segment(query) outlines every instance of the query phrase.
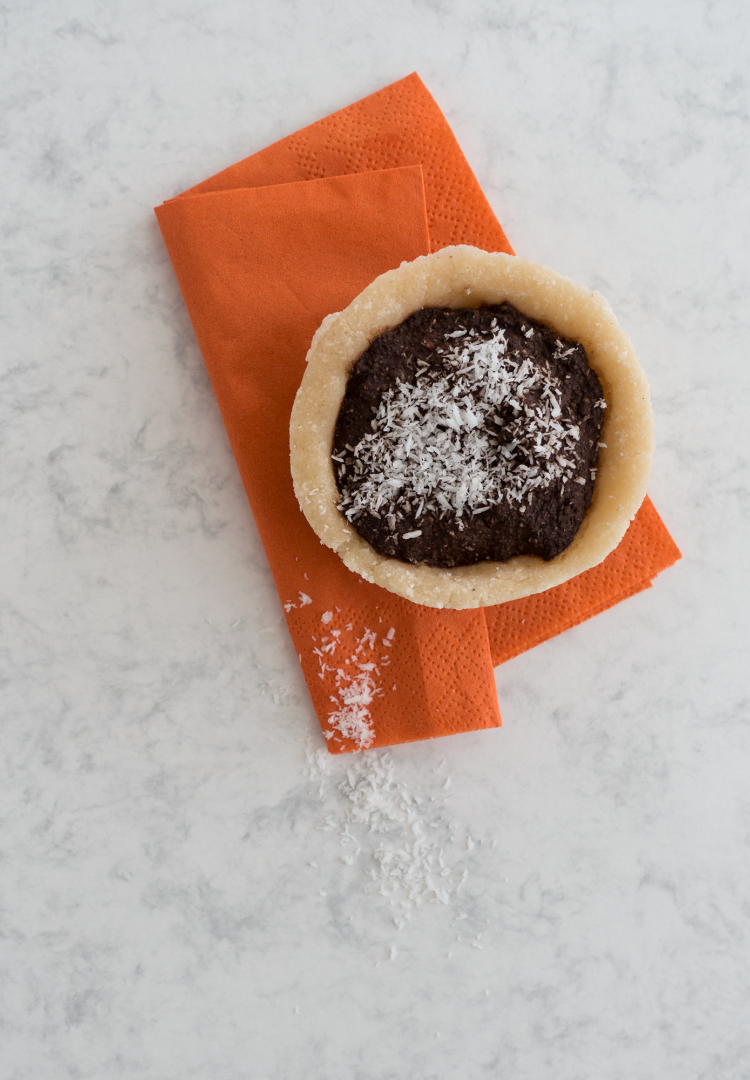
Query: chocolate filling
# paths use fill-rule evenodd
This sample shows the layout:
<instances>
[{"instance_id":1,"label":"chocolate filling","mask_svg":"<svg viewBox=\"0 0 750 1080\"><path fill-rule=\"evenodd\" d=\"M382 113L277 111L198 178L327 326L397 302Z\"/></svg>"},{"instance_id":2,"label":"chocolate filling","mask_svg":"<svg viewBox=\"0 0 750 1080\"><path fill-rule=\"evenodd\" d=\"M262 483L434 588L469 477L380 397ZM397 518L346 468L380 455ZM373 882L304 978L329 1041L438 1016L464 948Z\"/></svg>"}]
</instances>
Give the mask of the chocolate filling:
<instances>
[{"instance_id":1,"label":"chocolate filling","mask_svg":"<svg viewBox=\"0 0 750 1080\"><path fill-rule=\"evenodd\" d=\"M468 310L425 308L377 338L354 364L336 424L332 456L342 511L359 534L380 554L407 562L446 568L533 554L549 561L571 544L591 503L605 405L602 388L581 344L566 340L541 323L527 319L509 303Z\"/></svg>"}]
</instances>

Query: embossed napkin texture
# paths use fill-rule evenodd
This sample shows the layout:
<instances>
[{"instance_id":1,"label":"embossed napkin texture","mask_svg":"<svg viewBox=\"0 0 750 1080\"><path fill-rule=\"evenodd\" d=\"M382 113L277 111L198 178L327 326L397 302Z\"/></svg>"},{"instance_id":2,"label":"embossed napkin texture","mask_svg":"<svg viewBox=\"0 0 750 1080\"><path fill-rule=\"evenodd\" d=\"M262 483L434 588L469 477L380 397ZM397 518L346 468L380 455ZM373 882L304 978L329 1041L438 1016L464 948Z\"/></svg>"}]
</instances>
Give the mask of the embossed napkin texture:
<instances>
[{"instance_id":1,"label":"embossed napkin texture","mask_svg":"<svg viewBox=\"0 0 750 1080\"><path fill-rule=\"evenodd\" d=\"M317 714L330 751L340 753L500 725L492 667L650 585L652 578L680 555L648 499L619 548L600 567L542 595L485 610L449 612L420 607L360 580L313 534L294 497L289 467L288 432L290 412L313 334L325 315L343 309L377 274L451 243L469 243L490 250L513 252L443 116L417 75L413 75L243 160L155 210L217 398Z\"/></svg>"}]
</instances>

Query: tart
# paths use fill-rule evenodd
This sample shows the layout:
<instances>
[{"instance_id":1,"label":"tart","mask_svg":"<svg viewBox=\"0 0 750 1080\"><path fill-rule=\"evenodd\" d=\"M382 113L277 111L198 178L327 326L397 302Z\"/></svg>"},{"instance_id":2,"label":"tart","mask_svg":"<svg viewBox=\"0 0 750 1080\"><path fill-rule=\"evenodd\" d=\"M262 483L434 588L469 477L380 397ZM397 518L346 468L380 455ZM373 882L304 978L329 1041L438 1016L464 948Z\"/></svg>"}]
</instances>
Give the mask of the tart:
<instances>
[{"instance_id":1,"label":"tart","mask_svg":"<svg viewBox=\"0 0 750 1080\"><path fill-rule=\"evenodd\" d=\"M377 278L344 311L327 317L314 337L291 417L291 467L296 497L314 532L358 575L412 601L432 607L467 608L498 604L551 588L598 564L617 546L645 496L653 454L653 418L647 381L631 345L602 296L530 260L458 245L415 260Z\"/></svg>"}]
</instances>

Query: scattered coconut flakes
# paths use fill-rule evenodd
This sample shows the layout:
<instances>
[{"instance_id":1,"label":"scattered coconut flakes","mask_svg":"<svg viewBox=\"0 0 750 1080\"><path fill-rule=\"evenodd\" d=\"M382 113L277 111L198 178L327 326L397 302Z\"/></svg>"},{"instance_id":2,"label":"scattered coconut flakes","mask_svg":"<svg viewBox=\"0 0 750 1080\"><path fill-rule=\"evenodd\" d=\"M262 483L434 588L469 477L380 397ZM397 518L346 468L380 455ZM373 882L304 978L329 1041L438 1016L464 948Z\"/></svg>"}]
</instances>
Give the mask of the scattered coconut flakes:
<instances>
[{"instance_id":1,"label":"scattered coconut flakes","mask_svg":"<svg viewBox=\"0 0 750 1080\"><path fill-rule=\"evenodd\" d=\"M465 884L469 871L461 865L469 846L458 842L459 824L446 819L444 799L411 791L396 779L394 762L390 751L368 750L353 758L330 757L325 750L309 751L307 775L319 784L319 796L325 807L332 807L326 818L325 831L337 834L344 864L353 865L363 856L366 876L378 886L378 892L394 906L401 908L405 919L409 920L413 909L425 903L449 904Z\"/></svg>"},{"instance_id":2,"label":"scattered coconut flakes","mask_svg":"<svg viewBox=\"0 0 750 1080\"><path fill-rule=\"evenodd\" d=\"M328 633L319 640L313 636L314 646L312 650L318 661L318 676L322 681L331 683L329 698L334 707L326 718L331 729L323 733L328 740L353 742L359 751L370 747L376 735L370 708L374 701L384 693L380 683L381 674L380 667L389 664L375 650L379 648L376 633L365 627L360 637L354 635L351 622L342 629L332 625L333 612L325 612L321 619ZM391 628L388 639L381 640L392 647L396 629Z\"/></svg>"}]
</instances>

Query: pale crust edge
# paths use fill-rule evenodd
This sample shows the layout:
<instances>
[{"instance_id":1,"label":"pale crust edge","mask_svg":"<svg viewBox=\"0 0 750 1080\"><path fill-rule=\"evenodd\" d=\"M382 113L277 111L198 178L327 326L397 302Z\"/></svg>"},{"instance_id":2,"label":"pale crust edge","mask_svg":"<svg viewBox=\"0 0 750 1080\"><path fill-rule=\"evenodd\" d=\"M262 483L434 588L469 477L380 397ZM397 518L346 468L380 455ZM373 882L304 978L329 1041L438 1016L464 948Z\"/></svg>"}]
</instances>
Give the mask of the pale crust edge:
<instances>
[{"instance_id":1,"label":"pale crust edge","mask_svg":"<svg viewBox=\"0 0 750 1080\"><path fill-rule=\"evenodd\" d=\"M337 552L348 568L366 580L422 605L459 609L495 605L549 589L599 564L619 543L645 497L653 456L654 428L648 383L632 346L604 298L543 265L521 257L483 251L463 245L446 248L381 275L342 312L327 317L315 335L307 357L307 368L293 406L290 428L292 478L299 505L320 540ZM599 468L590 509L572 544L549 563L532 556L518 556L505 563L483 563L451 570L412 565L379 555L351 526L335 505L339 500L330 456L335 425L352 365L376 337L425 306L465 308L507 301L527 316L548 324L564 336L581 342L602 383L606 404Z\"/></svg>"}]
</instances>

